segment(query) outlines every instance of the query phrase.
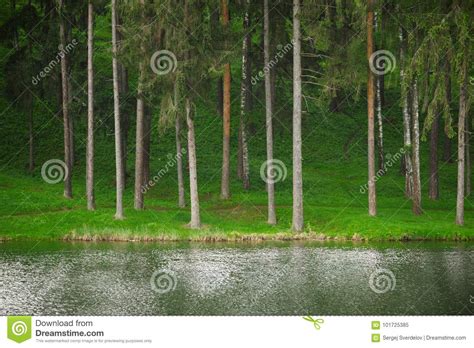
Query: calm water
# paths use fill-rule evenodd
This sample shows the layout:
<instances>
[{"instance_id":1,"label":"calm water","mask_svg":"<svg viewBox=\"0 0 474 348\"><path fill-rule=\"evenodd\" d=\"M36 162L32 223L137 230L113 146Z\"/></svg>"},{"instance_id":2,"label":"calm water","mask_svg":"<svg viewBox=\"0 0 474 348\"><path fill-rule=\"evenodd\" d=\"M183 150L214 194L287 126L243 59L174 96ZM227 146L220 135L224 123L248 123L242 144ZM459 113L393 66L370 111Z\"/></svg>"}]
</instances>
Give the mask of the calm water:
<instances>
[{"instance_id":1,"label":"calm water","mask_svg":"<svg viewBox=\"0 0 474 348\"><path fill-rule=\"evenodd\" d=\"M318 314L326 315L413 314L474 314L474 243L442 243L346 244L279 242L254 244L116 243L6 242L0 244L0 315L15 314L50 315L295 315ZM379 274L380 269L386 269L393 273ZM162 294L160 286L170 290Z\"/></svg>"}]
</instances>

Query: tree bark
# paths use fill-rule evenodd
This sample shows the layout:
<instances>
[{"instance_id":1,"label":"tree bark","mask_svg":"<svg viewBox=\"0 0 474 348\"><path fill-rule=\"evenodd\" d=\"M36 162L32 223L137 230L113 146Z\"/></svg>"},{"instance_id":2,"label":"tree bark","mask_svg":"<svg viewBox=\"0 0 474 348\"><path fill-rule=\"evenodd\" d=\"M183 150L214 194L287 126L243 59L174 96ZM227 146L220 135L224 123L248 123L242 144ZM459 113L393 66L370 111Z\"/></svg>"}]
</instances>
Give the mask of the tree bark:
<instances>
[{"instance_id":1,"label":"tree bark","mask_svg":"<svg viewBox=\"0 0 474 348\"><path fill-rule=\"evenodd\" d=\"M231 78L230 63L226 63L224 66L223 85L223 158L222 169L221 192L221 199L230 199L230 133L231 119L230 100ZM221 0L222 18L223 26L228 28L229 22L229 12L227 0Z\"/></svg>"},{"instance_id":2,"label":"tree bark","mask_svg":"<svg viewBox=\"0 0 474 348\"><path fill-rule=\"evenodd\" d=\"M374 75L368 67L368 82L367 87L368 109L368 191L369 213L370 216L376 216L376 190L375 181L376 177L375 170L375 152L374 129L374 103L375 99L374 90ZM368 0L367 27L367 59L370 60L374 50L373 34L374 12L374 0Z\"/></svg>"},{"instance_id":3,"label":"tree bark","mask_svg":"<svg viewBox=\"0 0 474 348\"><path fill-rule=\"evenodd\" d=\"M411 119L409 109L409 94L408 90L401 90L403 102L403 124L404 146L405 153L404 156L405 191L405 195L408 197L413 197L413 169L411 157L412 148L411 141ZM400 27L400 59L401 63L400 72L401 86L403 87L406 81L405 70L405 57L407 45L406 41L407 39L407 35L406 30Z\"/></svg>"},{"instance_id":4,"label":"tree bark","mask_svg":"<svg viewBox=\"0 0 474 348\"><path fill-rule=\"evenodd\" d=\"M122 162L123 156L122 149L121 130L119 86L118 81L119 77L117 57L117 17L116 0L112 0L112 59L113 81L114 107L115 146L116 172L116 210L115 219L120 220L124 218L123 211L123 195L124 179L122 169L123 167Z\"/></svg>"},{"instance_id":5,"label":"tree bark","mask_svg":"<svg viewBox=\"0 0 474 348\"><path fill-rule=\"evenodd\" d=\"M66 45L66 36L63 15L63 0L59 0L59 12L60 46L60 51L64 51L61 57L61 70L62 92L63 125L64 127L64 161L67 168L64 183L64 197L70 199L72 198L72 172L71 149L70 123L69 108L68 85L68 72L66 56L65 57L64 49Z\"/></svg>"},{"instance_id":6,"label":"tree bark","mask_svg":"<svg viewBox=\"0 0 474 348\"><path fill-rule=\"evenodd\" d=\"M244 17L243 26L245 33L242 44L242 70L241 93L241 105L240 122L239 133L240 147L239 166L241 173L241 178L243 182L243 187L246 191L250 188L249 165L248 145L247 138L247 115L249 111L249 101L250 93L248 89L251 85L250 80L250 67L249 52L251 43L250 32L250 22L249 7L250 1L247 0L246 5L246 9Z\"/></svg>"},{"instance_id":7,"label":"tree bark","mask_svg":"<svg viewBox=\"0 0 474 348\"><path fill-rule=\"evenodd\" d=\"M456 224L462 226L464 225L464 210L465 188L465 129L468 107L467 82L468 77L467 72L467 50L465 47L463 54L463 58L461 70L462 80L460 85L459 106L458 133L458 166L457 189L456 216Z\"/></svg>"},{"instance_id":8,"label":"tree bark","mask_svg":"<svg viewBox=\"0 0 474 348\"><path fill-rule=\"evenodd\" d=\"M182 154L183 156L181 141L181 122L179 116L177 116L175 121L176 141L176 151L177 167L178 189L178 207L183 208L186 206L185 197L183 171Z\"/></svg>"},{"instance_id":9,"label":"tree bark","mask_svg":"<svg viewBox=\"0 0 474 348\"><path fill-rule=\"evenodd\" d=\"M274 181L272 180L273 162L273 129L272 122L273 114L272 95L271 78L269 66L270 62L270 24L268 0L264 0L264 63L265 85L266 124L266 139L267 161L266 170L268 202L268 218L267 220L268 224L272 225L276 224L276 218L274 190Z\"/></svg>"},{"instance_id":10,"label":"tree bark","mask_svg":"<svg viewBox=\"0 0 474 348\"><path fill-rule=\"evenodd\" d=\"M412 142L413 146L412 156L413 172L413 201L412 210L415 215L422 215L421 200L421 189L420 166L420 143L419 120L419 108L417 79L415 76L412 83L412 134L413 138Z\"/></svg>"},{"instance_id":11,"label":"tree bark","mask_svg":"<svg viewBox=\"0 0 474 348\"><path fill-rule=\"evenodd\" d=\"M302 166L302 148L301 125L302 112L301 107L302 90L301 89L301 48L300 17L300 0L293 0L293 84L293 205L292 228L294 232L300 232L304 229L303 206L303 189Z\"/></svg>"},{"instance_id":12,"label":"tree bark","mask_svg":"<svg viewBox=\"0 0 474 348\"><path fill-rule=\"evenodd\" d=\"M381 85L381 75L376 77L376 103L377 115L378 131L377 138L378 160L378 169L382 171L384 170L385 162L384 158L383 135L383 123L382 108Z\"/></svg>"},{"instance_id":13,"label":"tree bark","mask_svg":"<svg viewBox=\"0 0 474 348\"><path fill-rule=\"evenodd\" d=\"M466 117L466 146L465 144L466 150L466 156L465 154L466 160L466 183L465 196L468 197L471 193L471 183L472 169L471 164L470 147L471 129L470 118L468 114Z\"/></svg>"},{"instance_id":14,"label":"tree bark","mask_svg":"<svg viewBox=\"0 0 474 348\"><path fill-rule=\"evenodd\" d=\"M144 151L143 166L143 186L149 181L150 175L150 169L151 147L152 119L150 109L147 105L145 105L144 114L144 130L143 147Z\"/></svg>"},{"instance_id":15,"label":"tree bark","mask_svg":"<svg viewBox=\"0 0 474 348\"><path fill-rule=\"evenodd\" d=\"M141 211L144 207L144 194L142 190L145 178L144 172L145 152L144 146L145 128L145 108L143 96L143 82L145 75L145 63L140 59L139 66L139 76L137 90L136 119L137 117L136 124L135 169L135 180L134 203L134 208ZM140 0L140 5L142 8L142 16L144 16L144 0ZM144 53L144 45L141 43L140 49L143 55Z\"/></svg>"},{"instance_id":16,"label":"tree bark","mask_svg":"<svg viewBox=\"0 0 474 348\"><path fill-rule=\"evenodd\" d=\"M433 200L439 200L439 184L438 161L438 153L439 131L439 118L440 116L438 110L437 110L434 117L430 134L430 170L429 193L429 198Z\"/></svg>"},{"instance_id":17,"label":"tree bark","mask_svg":"<svg viewBox=\"0 0 474 348\"><path fill-rule=\"evenodd\" d=\"M200 214L199 198L198 193L197 170L197 165L195 143L194 121L191 112L191 104L189 99L187 97L186 102L186 117L188 129L188 150L189 172L190 184L191 216L191 220L189 224L190 228L194 229L198 229L201 227Z\"/></svg>"},{"instance_id":18,"label":"tree bark","mask_svg":"<svg viewBox=\"0 0 474 348\"><path fill-rule=\"evenodd\" d=\"M452 99L452 95L451 88L452 90L451 79L451 65L450 60L452 59L452 55L448 52L445 62L445 70L444 72L445 80L446 96L448 105L451 105ZM453 163L452 148L452 141L445 132L444 140L443 161L449 163Z\"/></svg>"},{"instance_id":19,"label":"tree bark","mask_svg":"<svg viewBox=\"0 0 474 348\"><path fill-rule=\"evenodd\" d=\"M125 104L122 109L121 116L122 146L123 155L122 166L122 171L124 179L124 190L126 186L128 178L127 168L128 154L128 135L130 126L130 122L129 111ZM119 78L119 93L127 98L129 91L128 76L128 72L126 67L118 62L120 80Z\"/></svg>"},{"instance_id":20,"label":"tree bark","mask_svg":"<svg viewBox=\"0 0 474 348\"><path fill-rule=\"evenodd\" d=\"M94 15L93 2L89 0L88 5L88 28L87 35L88 52L87 65L88 87L88 105L87 128L86 170L86 183L87 205L87 210L95 210L94 181L94 98L93 53L93 27Z\"/></svg>"}]
</instances>

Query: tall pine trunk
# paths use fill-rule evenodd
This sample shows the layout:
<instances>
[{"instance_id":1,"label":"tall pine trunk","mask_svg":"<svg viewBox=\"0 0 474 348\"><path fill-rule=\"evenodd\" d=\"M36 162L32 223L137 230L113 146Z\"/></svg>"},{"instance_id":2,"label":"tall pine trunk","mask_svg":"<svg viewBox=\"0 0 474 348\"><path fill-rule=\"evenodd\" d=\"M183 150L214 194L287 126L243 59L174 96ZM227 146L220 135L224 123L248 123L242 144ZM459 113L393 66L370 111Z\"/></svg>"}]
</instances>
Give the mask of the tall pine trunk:
<instances>
[{"instance_id":1,"label":"tall pine trunk","mask_svg":"<svg viewBox=\"0 0 474 348\"><path fill-rule=\"evenodd\" d=\"M403 127L404 149L405 150L404 159L405 189L405 194L408 198L413 196L413 169L411 155L412 148L411 141L411 119L409 109L409 93L406 87L405 65L407 44L407 35L406 30L400 27L400 65L401 95L402 93Z\"/></svg>"},{"instance_id":2,"label":"tall pine trunk","mask_svg":"<svg viewBox=\"0 0 474 348\"><path fill-rule=\"evenodd\" d=\"M178 190L178 207L183 208L186 206L185 199L184 181L183 174L183 165L182 156L183 154L181 142L181 120L178 114L175 121L176 143L176 152L177 168Z\"/></svg>"},{"instance_id":3,"label":"tall pine trunk","mask_svg":"<svg viewBox=\"0 0 474 348\"><path fill-rule=\"evenodd\" d=\"M123 197L124 179L122 170L123 166L122 164L123 156L122 149L121 130L119 85L118 81L119 75L117 57L117 17L116 0L112 0L112 56L113 83L114 105L115 148L116 170L116 211L115 218L119 220L124 219L123 210Z\"/></svg>"},{"instance_id":4,"label":"tall pine trunk","mask_svg":"<svg viewBox=\"0 0 474 348\"><path fill-rule=\"evenodd\" d=\"M230 63L226 63L224 66L223 85L223 156L222 169L221 192L221 199L230 199L230 137L231 115L230 105L231 101L231 97L230 93L231 87L231 76ZM227 0L221 0L222 20L224 27L227 28L229 24L229 12Z\"/></svg>"},{"instance_id":5,"label":"tall pine trunk","mask_svg":"<svg viewBox=\"0 0 474 348\"><path fill-rule=\"evenodd\" d=\"M419 103L418 88L417 79L415 76L412 82L412 138L413 149L412 153L413 175L413 201L412 210L415 215L422 215L421 202L421 189L420 166L420 141L419 118Z\"/></svg>"},{"instance_id":6,"label":"tall pine trunk","mask_svg":"<svg viewBox=\"0 0 474 348\"><path fill-rule=\"evenodd\" d=\"M264 65L266 68L264 69L265 77L265 96L266 118L266 139L267 161L266 171L268 202L268 217L267 222L272 225L276 224L275 198L274 187L274 181L272 180L273 162L273 132L272 121L273 115L272 94L270 68L270 26L269 11L268 0L264 0Z\"/></svg>"},{"instance_id":7,"label":"tall pine trunk","mask_svg":"<svg viewBox=\"0 0 474 348\"><path fill-rule=\"evenodd\" d=\"M248 144L247 139L247 115L250 109L249 106L249 101L250 93L249 88L251 84L250 81L250 67L249 52L251 43L250 32L250 24L249 7L250 1L246 0L246 9L244 17L243 26L245 33L242 44L242 70L241 93L241 111L240 116L239 139L240 148L239 155L239 171L238 171L243 182L243 188L247 191L250 187L249 164Z\"/></svg>"},{"instance_id":8,"label":"tall pine trunk","mask_svg":"<svg viewBox=\"0 0 474 348\"><path fill-rule=\"evenodd\" d=\"M375 100L374 89L374 75L369 67L368 70L367 97L368 99L368 192L369 214L371 216L376 216L376 192L375 181L376 177L375 170L375 152L374 129L374 104ZM374 0L368 0L367 23L367 58L369 63L374 50L373 34L374 12Z\"/></svg>"},{"instance_id":9,"label":"tall pine trunk","mask_svg":"<svg viewBox=\"0 0 474 348\"><path fill-rule=\"evenodd\" d=\"M86 182L87 204L87 210L95 210L94 183L94 97L93 62L93 22L94 12L92 0L89 0L88 7L88 34L87 38L88 50L87 65L88 87L88 105L87 128L87 138L86 161Z\"/></svg>"},{"instance_id":10,"label":"tall pine trunk","mask_svg":"<svg viewBox=\"0 0 474 348\"><path fill-rule=\"evenodd\" d=\"M302 142L301 129L302 107L301 103L302 99L301 78L301 44L300 21L300 0L293 0L293 41L294 45L293 50L293 205L292 228L294 232L300 232L304 229L303 206L303 189L302 166Z\"/></svg>"},{"instance_id":11,"label":"tall pine trunk","mask_svg":"<svg viewBox=\"0 0 474 348\"><path fill-rule=\"evenodd\" d=\"M64 197L70 199L72 198L72 170L71 147L70 125L71 125L69 112L68 81L68 71L66 55L62 53L61 58L61 70L62 92L62 103L64 135L64 161L67 168L67 171L64 182ZM63 16L63 0L59 0L59 12L60 46L60 50L64 51L66 44L66 39L65 26Z\"/></svg>"},{"instance_id":12,"label":"tall pine trunk","mask_svg":"<svg viewBox=\"0 0 474 348\"><path fill-rule=\"evenodd\" d=\"M430 134L430 170L429 193L429 198L433 200L439 200L439 184L438 161L438 153L439 131L439 113L437 109L434 116L434 118Z\"/></svg>"},{"instance_id":13,"label":"tall pine trunk","mask_svg":"<svg viewBox=\"0 0 474 348\"><path fill-rule=\"evenodd\" d=\"M201 227L200 214L199 198L198 193L197 170L196 150L195 145L195 139L194 122L193 117L191 114L191 105L190 100L186 97L186 116L188 131L188 152L189 170L190 192L191 216L191 220L189 224L190 228L194 229L198 229Z\"/></svg>"},{"instance_id":14,"label":"tall pine trunk","mask_svg":"<svg viewBox=\"0 0 474 348\"><path fill-rule=\"evenodd\" d=\"M381 88L382 78L383 74L376 77L376 99L377 121L378 130L377 137L378 163L378 169L383 171L385 166L383 140L383 128L382 105Z\"/></svg>"},{"instance_id":15,"label":"tall pine trunk","mask_svg":"<svg viewBox=\"0 0 474 348\"><path fill-rule=\"evenodd\" d=\"M456 218L456 224L462 226L464 225L464 210L465 188L465 128L468 109L467 78L468 80L467 69L467 49L464 49L461 69L462 79L460 84L459 107L458 132L458 165L457 188Z\"/></svg>"}]
</instances>

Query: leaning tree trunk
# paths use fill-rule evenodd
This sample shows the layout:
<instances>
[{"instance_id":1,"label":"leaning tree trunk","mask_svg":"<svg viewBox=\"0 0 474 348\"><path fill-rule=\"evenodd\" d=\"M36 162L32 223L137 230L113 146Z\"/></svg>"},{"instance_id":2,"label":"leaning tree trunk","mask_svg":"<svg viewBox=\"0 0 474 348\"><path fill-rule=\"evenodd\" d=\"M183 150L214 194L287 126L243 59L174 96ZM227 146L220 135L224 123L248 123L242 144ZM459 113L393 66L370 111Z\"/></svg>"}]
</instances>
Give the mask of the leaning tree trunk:
<instances>
[{"instance_id":1,"label":"leaning tree trunk","mask_svg":"<svg viewBox=\"0 0 474 348\"><path fill-rule=\"evenodd\" d=\"M200 214L199 198L198 193L197 170L196 150L195 145L195 139L194 122L193 118L191 114L191 104L189 99L187 97L186 102L186 116L188 131L188 152L190 187L191 213L191 220L189 224L190 228L194 229L198 229L201 227Z\"/></svg>"},{"instance_id":2,"label":"leaning tree trunk","mask_svg":"<svg viewBox=\"0 0 474 348\"><path fill-rule=\"evenodd\" d=\"M116 175L116 211L115 218L119 220L123 219L123 195L124 179L122 169L123 167L122 162L123 158L122 149L121 131L120 112L119 87L118 83L119 75L117 57L117 17L116 0L112 0L112 59L113 81L114 109L115 142Z\"/></svg>"},{"instance_id":3,"label":"leaning tree trunk","mask_svg":"<svg viewBox=\"0 0 474 348\"><path fill-rule=\"evenodd\" d=\"M292 228L294 232L300 232L304 229L303 208L303 189L302 166L302 147L301 124L302 113L301 104L302 99L301 80L301 48L300 17L300 0L293 0L293 84L293 205Z\"/></svg>"},{"instance_id":4,"label":"leaning tree trunk","mask_svg":"<svg viewBox=\"0 0 474 348\"><path fill-rule=\"evenodd\" d=\"M376 102L377 116L378 130L377 137L378 159L378 167L383 173L385 165L383 142L383 126L382 109L381 86L381 79L383 74L376 77Z\"/></svg>"},{"instance_id":5,"label":"leaning tree trunk","mask_svg":"<svg viewBox=\"0 0 474 348\"><path fill-rule=\"evenodd\" d=\"M467 72L467 51L465 48L463 58L461 72L462 70L462 80L460 85L459 108L458 131L458 166L457 189L456 218L456 225L464 225L464 212L465 186L465 128L468 109L467 80L468 79Z\"/></svg>"},{"instance_id":6,"label":"leaning tree trunk","mask_svg":"<svg viewBox=\"0 0 474 348\"><path fill-rule=\"evenodd\" d=\"M67 62L65 54L61 54L61 70L62 92L63 125L64 127L64 161L67 168L64 183L64 197L70 199L72 198L72 172L71 149L70 123L68 88L68 73ZM60 38L60 50L63 51L66 45L66 36L63 15L63 0L59 0L59 16Z\"/></svg>"},{"instance_id":7,"label":"leaning tree trunk","mask_svg":"<svg viewBox=\"0 0 474 348\"><path fill-rule=\"evenodd\" d=\"M178 204L180 208L184 208L186 206L185 199L185 194L184 185L182 156L183 154L181 142L181 121L178 115L175 120L176 142L176 153L177 167L178 189Z\"/></svg>"},{"instance_id":8,"label":"leaning tree trunk","mask_svg":"<svg viewBox=\"0 0 474 348\"><path fill-rule=\"evenodd\" d=\"M375 181L376 177L375 170L375 155L374 126L374 75L369 66L368 71L367 96L368 100L368 192L369 214L371 216L376 216L376 190ZM368 4L367 23L367 58L370 62L374 49L373 34L374 12L374 0L369 0Z\"/></svg>"},{"instance_id":9,"label":"leaning tree trunk","mask_svg":"<svg viewBox=\"0 0 474 348\"><path fill-rule=\"evenodd\" d=\"M230 98L231 78L230 63L226 63L224 66L223 85L223 157L222 168L221 191L221 199L230 199L230 136L231 116L230 112L231 102ZM222 16L222 21L225 28L229 27L229 12L227 0L221 0Z\"/></svg>"},{"instance_id":10,"label":"leaning tree trunk","mask_svg":"<svg viewBox=\"0 0 474 348\"><path fill-rule=\"evenodd\" d=\"M267 220L268 224L272 225L276 224L275 197L274 188L273 171L275 170L273 160L273 131L272 122L273 114L272 95L271 78L269 66L270 62L270 27L269 29L270 24L268 0L264 0L264 65L266 68L264 69L265 77L265 94L266 116L266 148L267 152L266 173L266 179L268 199L268 218Z\"/></svg>"},{"instance_id":11,"label":"leaning tree trunk","mask_svg":"<svg viewBox=\"0 0 474 348\"><path fill-rule=\"evenodd\" d=\"M243 27L245 32L242 45L242 71L241 94L241 112L240 116L239 139L240 148L239 155L239 169L243 183L243 187L246 191L250 188L249 165L247 134L247 114L249 110L249 98L250 94L248 89L250 85L250 68L249 53L251 41L250 34L250 24L249 7L250 1L247 0L246 7L246 11L244 17Z\"/></svg>"},{"instance_id":12,"label":"leaning tree trunk","mask_svg":"<svg viewBox=\"0 0 474 348\"><path fill-rule=\"evenodd\" d=\"M420 141L419 118L419 109L418 94L417 79L418 78L414 77L412 85L412 131L413 141L412 139L413 147L412 155L413 173L413 201L412 210L415 215L422 215L421 202L421 190L420 167Z\"/></svg>"},{"instance_id":13,"label":"leaning tree trunk","mask_svg":"<svg viewBox=\"0 0 474 348\"><path fill-rule=\"evenodd\" d=\"M404 161L405 187L405 194L408 198L413 196L413 169L411 157L412 146L411 143L411 121L408 98L409 94L406 88L406 79L404 65L405 65L406 43L406 30L400 27L400 62L401 60L400 77L402 89L401 91L403 102L402 101L403 117L403 126L404 148Z\"/></svg>"},{"instance_id":14,"label":"leaning tree trunk","mask_svg":"<svg viewBox=\"0 0 474 348\"><path fill-rule=\"evenodd\" d=\"M87 210L95 210L94 183L94 96L93 73L93 19L94 13L92 0L88 2L88 34L87 38L88 50L87 65L88 87L88 105L87 128L87 138L86 161L86 182L87 204Z\"/></svg>"}]
</instances>

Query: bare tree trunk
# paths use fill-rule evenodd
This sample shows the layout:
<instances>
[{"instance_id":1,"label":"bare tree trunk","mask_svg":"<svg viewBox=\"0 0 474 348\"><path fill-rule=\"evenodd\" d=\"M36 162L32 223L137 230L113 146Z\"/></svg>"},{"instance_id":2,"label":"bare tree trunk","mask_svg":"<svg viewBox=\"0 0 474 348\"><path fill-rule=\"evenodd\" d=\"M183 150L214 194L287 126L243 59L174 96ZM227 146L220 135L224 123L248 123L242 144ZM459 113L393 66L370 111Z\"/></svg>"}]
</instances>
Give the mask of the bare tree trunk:
<instances>
[{"instance_id":1,"label":"bare tree trunk","mask_svg":"<svg viewBox=\"0 0 474 348\"><path fill-rule=\"evenodd\" d=\"M467 69L467 49L464 48L462 66L462 80L460 85L459 108L458 133L458 166L457 189L456 218L456 224L462 226L464 225L464 210L465 188L465 128L468 109L467 78L468 80Z\"/></svg>"},{"instance_id":2,"label":"bare tree trunk","mask_svg":"<svg viewBox=\"0 0 474 348\"><path fill-rule=\"evenodd\" d=\"M178 189L178 204L180 208L184 208L186 206L185 199L184 183L183 174L183 169L182 156L183 154L181 142L181 122L178 114L175 121L176 141L176 151L177 167Z\"/></svg>"},{"instance_id":3,"label":"bare tree trunk","mask_svg":"<svg viewBox=\"0 0 474 348\"><path fill-rule=\"evenodd\" d=\"M415 215L422 215L421 200L421 189L420 166L420 142L419 119L419 109L417 79L415 76L412 83L412 123L413 149L412 153L413 175L413 203L412 210Z\"/></svg>"},{"instance_id":4,"label":"bare tree trunk","mask_svg":"<svg viewBox=\"0 0 474 348\"><path fill-rule=\"evenodd\" d=\"M292 228L294 232L300 232L304 229L303 206L303 189L302 166L302 150L301 119L302 114L301 103L302 94L301 85L301 56L300 9L300 0L293 0L293 41L294 45L293 50L293 205Z\"/></svg>"},{"instance_id":5,"label":"bare tree trunk","mask_svg":"<svg viewBox=\"0 0 474 348\"><path fill-rule=\"evenodd\" d=\"M276 218L274 190L274 182L272 179L274 169L273 158L273 131L272 122L273 114L272 95L271 78L269 66L270 62L270 24L268 0L264 0L264 65L266 68L264 69L265 79L265 93L266 115L266 138L267 160L266 170L268 202L268 218L267 220L268 224L272 225L276 224Z\"/></svg>"},{"instance_id":6,"label":"bare tree trunk","mask_svg":"<svg viewBox=\"0 0 474 348\"><path fill-rule=\"evenodd\" d=\"M412 148L411 141L411 119L409 109L409 95L408 90L401 90L403 101L403 124L404 146L405 153L404 156L405 191L405 195L408 197L413 197L413 169L411 157ZM400 59L401 63L400 72L401 86L404 87L406 78L405 73L405 58L407 42L406 41L406 30L400 27Z\"/></svg>"},{"instance_id":7,"label":"bare tree trunk","mask_svg":"<svg viewBox=\"0 0 474 348\"><path fill-rule=\"evenodd\" d=\"M190 228L194 229L198 229L201 227L200 214L199 198L198 193L197 170L197 165L195 143L194 121L191 112L191 106L190 101L187 97L186 102L186 117L188 129L188 156L189 166L190 188L191 212L191 220L189 224Z\"/></svg>"},{"instance_id":8,"label":"bare tree trunk","mask_svg":"<svg viewBox=\"0 0 474 348\"><path fill-rule=\"evenodd\" d=\"M151 126L151 113L149 107L145 104L144 115L144 130L143 147L144 151L143 164L143 186L149 181L150 175L150 169L151 147L151 134L152 130Z\"/></svg>"},{"instance_id":9,"label":"bare tree trunk","mask_svg":"<svg viewBox=\"0 0 474 348\"><path fill-rule=\"evenodd\" d=\"M439 114L438 109L435 114L434 119L432 125L430 136L430 171L429 194L429 198L433 200L439 200L439 184L438 161L438 153L439 131Z\"/></svg>"},{"instance_id":10,"label":"bare tree trunk","mask_svg":"<svg viewBox=\"0 0 474 348\"><path fill-rule=\"evenodd\" d=\"M249 101L250 93L248 89L251 85L250 80L250 68L249 53L251 41L249 29L250 29L250 22L249 9L250 1L246 0L246 9L244 17L243 26L245 33L242 44L242 71L241 94L241 105L240 122L239 133L240 147L239 166L241 173L241 178L243 181L243 187L246 191L250 188L249 165L248 147L247 138L247 114L249 110Z\"/></svg>"},{"instance_id":11,"label":"bare tree trunk","mask_svg":"<svg viewBox=\"0 0 474 348\"><path fill-rule=\"evenodd\" d=\"M126 107L122 108L121 118L122 126L121 124L122 138L122 148L123 154L122 167L122 171L124 179L124 190L126 186L128 178L127 168L128 154L128 136L130 124L129 112ZM119 93L127 98L129 92L128 79L128 72L126 67L118 61L119 73L120 77L119 82Z\"/></svg>"},{"instance_id":12,"label":"bare tree trunk","mask_svg":"<svg viewBox=\"0 0 474 348\"><path fill-rule=\"evenodd\" d=\"M33 100L33 94L29 92L29 103L28 118L29 140L29 160L28 164L29 172L33 173L35 165L34 156L34 135L33 114L34 105Z\"/></svg>"},{"instance_id":13,"label":"bare tree trunk","mask_svg":"<svg viewBox=\"0 0 474 348\"><path fill-rule=\"evenodd\" d=\"M377 139L378 157L378 168L383 171L385 166L383 142L383 126L382 109L381 86L381 77L384 75L379 75L376 79L376 102L378 129Z\"/></svg>"},{"instance_id":14,"label":"bare tree trunk","mask_svg":"<svg viewBox=\"0 0 474 348\"><path fill-rule=\"evenodd\" d=\"M224 66L223 85L223 156L222 169L221 192L221 199L230 199L230 129L231 123L230 119L231 115L230 111L230 98L231 78L230 63L226 63ZM229 26L229 12L227 0L221 0L222 22L224 27Z\"/></svg>"},{"instance_id":15,"label":"bare tree trunk","mask_svg":"<svg viewBox=\"0 0 474 348\"><path fill-rule=\"evenodd\" d=\"M466 173L466 185L465 196L468 197L471 193L471 183L472 169L471 165L470 148L471 128L469 116L468 114L466 117L466 137L465 135L466 141Z\"/></svg>"},{"instance_id":16,"label":"bare tree trunk","mask_svg":"<svg viewBox=\"0 0 474 348\"><path fill-rule=\"evenodd\" d=\"M87 69L88 83L88 107L87 130L86 171L86 182L87 204L87 210L95 210L94 183L94 88L93 65L93 29L94 15L93 2L89 0L88 7L88 35L87 39L88 47Z\"/></svg>"},{"instance_id":17,"label":"bare tree trunk","mask_svg":"<svg viewBox=\"0 0 474 348\"><path fill-rule=\"evenodd\" d=\"M452 90L451 79L451 65L450 61L452 58L452 56L448 50L445 62L445 70L444 72L445 80L446 96L448 105L451 105L452 99L452 95L451 88ZM443 161L449 163L453 163L452 148L452 140L445 133L444 140Z\"/></svg>"},{"instance_id":18,"label":"bare tree trunk","mask_svg":"<svg viewBox=\"0 0 474 348\"><path fill-rule=\"evenodd\" d=\"M118 82L119 76L117 58L117 17L116 0L112 0L112 57L113 79L114 107L115 144L116 172L116 211L115 218L119 220L123 219L123 195L124 179L122 169L123 168L122 161L123 157L122 148L121 131L119 86Z\"/></svg>"},{"instance_id":19,"label":"bare tree trunk","mask_svg":"<svg viewBox=\"0 0 474 348\"><path fill-rule=\"evenodd\" d=\"M65 159L64 161L67 168L66 174L64 182L65 183L64 190L64 197L70 199L72 198L72 173L71 150L70 122L69 111L68 84L68 73L67 62L65 54L61 54L61 69L62 91L63 124L64 128L64 147ZM59 15L60 37L60 50L63 51L66 45L66 36L63 15L63 0L59 0Z\"/></svg>"},{"instance_id":20,"label":"bare tree trunk","mask_svg":"<svg viewBox=\"0 0 474 348\"><path fill-rule=\"evenodd\" d=\"M376 177L375 170L375 155L374 126L374 103L375 99L374 90L374 75L369 67L368 72L367 97L368 97L368 178L368 191L369 213L370 216L376 216L376 190L375 181ZM370 60L374 50L373 34L374 12L374 0L368 0L367 27L367 59Z\"/></svg>"}]
</instances>

